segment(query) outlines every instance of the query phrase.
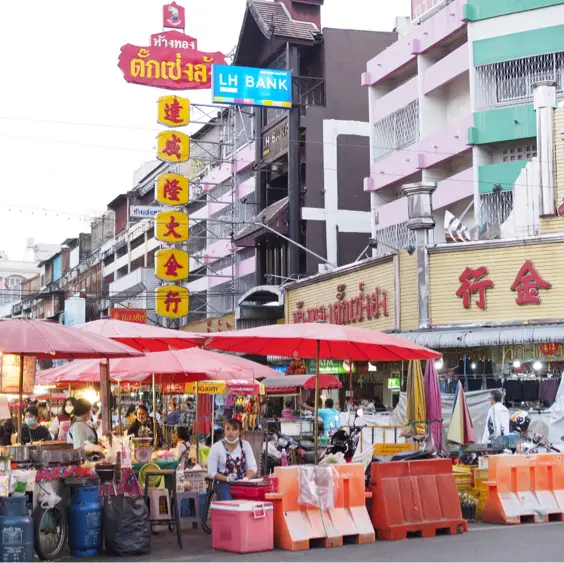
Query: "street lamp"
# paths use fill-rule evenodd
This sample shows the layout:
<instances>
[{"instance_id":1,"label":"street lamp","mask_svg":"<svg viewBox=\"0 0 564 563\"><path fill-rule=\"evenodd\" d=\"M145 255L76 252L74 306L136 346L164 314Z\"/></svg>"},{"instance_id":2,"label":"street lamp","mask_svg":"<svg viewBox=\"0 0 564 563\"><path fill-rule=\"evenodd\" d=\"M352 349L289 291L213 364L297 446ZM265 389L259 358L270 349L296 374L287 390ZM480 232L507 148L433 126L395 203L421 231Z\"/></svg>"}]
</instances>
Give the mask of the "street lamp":
<instances>
[{"instance_id":1,"label":"street lamp","mask_svg":"<svg viewBox=\"0 0 564 563\"><path fill-rule=\"evenodd\" d=\"M440 359L436 360L435 365L436 369L439 370L443 368L444 363L442 358L438 358Z\"/></svg>"},{"instance_id":2,"label":"street lamp","mask_svg":"<svg viewBox=\"0 0 564 563\"><path fill-rule=\"evenodd\" d=\"M432 232L435 226L435 221L433 215L432 196L438 186L433 182L417 182L419 183L406 184L402 186L402 193L407 198L408 212L407 228L415 233L415 241L417 264L418 301L419 307L419 329L426 329L430 328L429 291L428 256L426 247L432 240Z\"/></svg>"},{"instance_id":3,"label":"street lamp","mask_svg":"<svg viewBox=\"0 0 564 563\"><path fill-rule=\"evenodd\" d=\"M471 365L471 369L475 371L477 366L476 367L476 363L474 362L472 362Z\"/></svg>"},{"instance_id":4,"label":"street lamp","mask_svg":"<svg viewBox=\"0 0 564 563\"><path fill-rule=\"evenodd\" d=\"M514 360L513 363L513 368L517 369L521 367L521 362L518 360Z\"/></svg>"},{"instance_id":5,"label":"street lamp","mask_svg":"<svg viewBox=\"0 0 564 563\"><path fill-rule=\"evenodd\" d=\"M540 371L542 368L542 363L538 360L533 363L533 369L536 371Z\"/></svg>"}]
</instances>

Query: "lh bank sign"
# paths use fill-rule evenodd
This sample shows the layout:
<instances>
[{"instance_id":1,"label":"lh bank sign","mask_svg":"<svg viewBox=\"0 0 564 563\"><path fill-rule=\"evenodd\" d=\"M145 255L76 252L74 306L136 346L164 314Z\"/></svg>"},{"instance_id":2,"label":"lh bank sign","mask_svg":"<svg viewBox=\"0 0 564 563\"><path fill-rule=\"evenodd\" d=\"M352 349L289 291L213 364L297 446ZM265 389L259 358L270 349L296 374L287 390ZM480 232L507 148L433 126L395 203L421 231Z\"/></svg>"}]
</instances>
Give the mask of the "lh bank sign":
<instances>
[{"instance_id":1,"label":"lh bank sign","mask_svg":"<svg viewBox=\"0 0 564 563\"><path fill-rule=\"evenodd\" d=\"M288 108L292 107L292 71L221 65L215 64L212 68L212 102L239 105L264 106Z\"/></svg>"}]
</instances>

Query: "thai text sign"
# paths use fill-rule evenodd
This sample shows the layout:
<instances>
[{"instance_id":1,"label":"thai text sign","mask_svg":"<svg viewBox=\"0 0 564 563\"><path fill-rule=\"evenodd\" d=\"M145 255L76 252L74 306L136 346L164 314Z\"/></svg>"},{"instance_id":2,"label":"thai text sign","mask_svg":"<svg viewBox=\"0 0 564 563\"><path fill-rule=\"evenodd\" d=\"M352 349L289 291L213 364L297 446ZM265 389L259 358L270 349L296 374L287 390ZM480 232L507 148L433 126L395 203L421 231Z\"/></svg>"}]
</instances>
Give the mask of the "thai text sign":
<instances>
[{"instance_id":1,"label":"thai text sign","mask_svg":"<svg viewBox=\"0 0 564 563\"><path fill-rule=\"evenodd\" d=\"M146 324L147 318L147 311L144 309L122 308L110 308L109 311L110 318L117 320L125 321L130 322L141 324Z\"/></svg>"},{"instance_id":2,"label":"thai text sign","mask_svg":"<svg viewBox=\"0 0 564 563\"><path fill-rule=\"evenodd\" d=\"M177 174L168 173L170 174L163 174L158 176L157 180L156 193L155 198L157 202L169 206L182 206L187 204L189 200L189 183L188 178Z\"/></svg>"},{"instance_id":3,"label":"thai text sign","mask_svg":"<svg viewBox=\"0 0 564 563\"><path fill-rule=\"evenodd\" d=\"M185 390L185 384L181 383L165 383L162 387L162 393L166 395L184 394Z\"/></svg>"},{"instance_id":4,"label":"thai text sign","mask_svg":"<svg viewBox=\"0 0 564 563\"><path fill-rule=\"evenodd\" d=\"M190 139L188 135L174 131L163 131L157 135L157 158L162 161L175 163L186 162L190 156Z\"/></svg>"},{"instance_id":5,"label":"thai text sign","mask_svg":"<svg viewBox=\"0 0 564 563\"><path fill-rule=\"evenodd\" d=\"M155 274L159 279L171 281L183 280L189 277L189 256L188 252L172 248L174 249L164 249L160 250L155 253Z\"/></svg>"},{"instance_id":6,"label":"thai text sign","mask_svg":"<svg viewBox=\"0 0 564 563\"><path fill-rule=\"evenodd\" d=\"M218 381L214 382L206 381L201 381L197 383L193 382L189 382L185 384L185 394L196 394L196 385L198 394L217 395L222 395L226 393L227 389L226 382L224 381Z\"/></svg>"},{"instance_id":7,"label":"thai text sign","mask_svg":"<svg viewBox=\"0 0 564 563\"><path fill-rule=\"evenodd\" d=\"M320 359L319 364L319 373L329 375L342 375L349 374L351 369L350 361L345 361L326 359ZM306 361L307 374L315 374L316 370L316 360L308 359ZM356 373L356 366L354 362L352 364L352 374Z\"/></svg>"},{"instance_id":8,"label":"thai text sign","mask_svg":"<svg viewBox=\"0 0 564 563\"><path fill-rule=\"evenodd\" d=\"M197 40L177 31L169 31L151 36L151 45L142 47L130 44L123 45L118 61L118 66L121 70L126 81L135 84L174 90L207 89L211 88L211 68L214 63L225 64L225 56L219 52L201 52L197 50Z\"/></svg>"},{"instance_id":9,"label":"thai text sign","mask_svg":"<svg viewBox=\"0 0 564 563\"><path fill-rule=\"evenodd\" d=\"M158 241L174 244L184 242L188 240L189 222L188 214L172 210L170 211L162 211L155 216L155 237Z\"/></svg>"},{"instance_id":10,"label":"thai text sign","mask_svg":"<svg viewBox=\"0 0 564 563\"><path fill-rule=\"evenodd\" d=\"M2 357L0 375L0 392L3 393L15 394L19 393L20 383L20 377L21 359L19 355L9 354L4 354ZM36 361L35 356L23 356L23 394L29 394L33 393L35 381Z\"/></svg>"},{"instance_id":11,"label":"thai text sign","mask_svg":"<svg viewBox=\"0 0 564 563\"><path fill-rule=\"evenodd\" d=\"M177 319L188 315L189 309L189 293L187 288L181 286L171 285L156 288L156 299L155 310L157 315L168 318Z\"/></svg>"},{"instance_id":12,"label":"thai text sign","mask_svg":"<svg viewBox=\"0 0 564 563\"><path fill-rule=\"evenodd\" d=\"M159 206L130 206L130 217L135 218L152 218L156 216L159 212L163 211L163 208Z\"/></svg>"},{"instance_id":13,"label":"thai text sign","mask_svg":"<svg viewBox=\"0 0 564 563\"><path fill-rule=\"evenodd\" d=\"M377 287L371 290L365 288L362 282L358 286L358 294L351 297L347 296L345 284L337 284L334 302L319 306L310 307L303 301L298 301L295 306L297 310L292 313L292 323L305 323L323 321L333 324L341 324L345 325L388 316L388 292Z\"/></svg>"},{"instance_id":14,"label":"thai text sign","mask_svg":"<svg viewBox=\"0 0 564 563\"><path fill-rule=\"evenodd\" d=\"M217 64L213 64L212 98L213 102L229 104L291 108L292 104L292 75L291 71L232 66Z\"/></svg>"},{"instance_id":15,"label":"thai text sign","mask_svg":"<svg viewBox=\"0 0 564 563\"><path fill-rule=\"evenodd\" d=\"M158 99L158 123L171 128L187 126L190 122L190 102L188 99L182 98L172 95L168 96L163 96Z\"/></svg>"}]
</instances>

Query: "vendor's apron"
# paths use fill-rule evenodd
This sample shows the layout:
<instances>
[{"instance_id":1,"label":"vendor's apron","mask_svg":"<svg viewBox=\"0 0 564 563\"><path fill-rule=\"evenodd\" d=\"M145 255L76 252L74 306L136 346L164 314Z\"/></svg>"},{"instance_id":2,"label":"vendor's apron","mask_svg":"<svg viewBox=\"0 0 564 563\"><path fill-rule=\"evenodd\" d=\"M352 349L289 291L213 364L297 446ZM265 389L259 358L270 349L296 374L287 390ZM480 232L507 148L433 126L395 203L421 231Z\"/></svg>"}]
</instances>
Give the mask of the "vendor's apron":
<instances>
[{"instance_id":1,"label":"vendor's apron","mask_svg":"<svg viewBox=\"0 0 564 563\"><path fill-rule=\"evenodd\" d=\"M238 480L245 478L246 476L247 467L245 451L243 447L242 441L240 439L241 457L239 458L233 458L230 453L225 444L226 443L222 441L226 454L226 460L225 464L226 468L224 474L226 477L232 474L236 474Z\"/></svg>"}]
</instances>

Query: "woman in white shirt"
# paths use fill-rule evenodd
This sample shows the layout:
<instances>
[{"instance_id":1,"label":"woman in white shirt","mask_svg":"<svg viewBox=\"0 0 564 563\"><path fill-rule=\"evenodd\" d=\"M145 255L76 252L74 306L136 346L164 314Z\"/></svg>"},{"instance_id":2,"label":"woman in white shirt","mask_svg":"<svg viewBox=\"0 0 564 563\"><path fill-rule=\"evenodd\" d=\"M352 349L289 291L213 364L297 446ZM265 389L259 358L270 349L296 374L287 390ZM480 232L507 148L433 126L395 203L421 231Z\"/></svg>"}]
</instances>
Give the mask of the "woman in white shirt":
<instances>
[{"instance_id":1,"label":"woman in white shirt","mask_svg":"<svg viewBox=\"0 0 564 563\"><path fill-rule=\"evenodd\" d=\"M95 444L99 443L96 431L91 427L91 403L85 399L78 399L75 404L74 412L75 420L69 431L67 441L73 445L74 449L84 448L86 444L88 442Z\"/></svg>"},{"instance_id":2,"label":"woman in white shirt","mask_svg":"<svg viewBox=\"0 0 564 563\"><path fill-rule=\"evenodd\" d=\"M244 479L252 479L257 473L257 464L251 446L247 441L242 440L240 436L242 428L241 422L235 419L231 419L224 424L224 436L222 440L215 443L211 448L208 460L208 475L216 482L214 488L219 501L232 500L229 485L236 481Z\"/></svg>"}]
</instances>

